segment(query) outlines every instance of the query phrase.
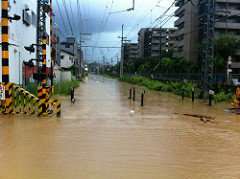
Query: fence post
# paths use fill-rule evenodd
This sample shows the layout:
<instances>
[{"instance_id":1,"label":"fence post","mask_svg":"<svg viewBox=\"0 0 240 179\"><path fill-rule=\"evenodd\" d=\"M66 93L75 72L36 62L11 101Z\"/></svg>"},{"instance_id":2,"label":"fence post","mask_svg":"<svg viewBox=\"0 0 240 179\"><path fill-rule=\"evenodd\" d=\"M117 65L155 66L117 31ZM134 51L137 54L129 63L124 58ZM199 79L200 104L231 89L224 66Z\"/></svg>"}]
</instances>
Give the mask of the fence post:
<instances>
[{"instance_id":1,"label":"fence post","mask_svg":"<svg viewBox=\"0 0 240 179\"><path fill-rule=\"evenodd\" d=\"M141 106L143 106L144 102L144 97L145 91L146 90L142 89L141 94Z\"/></svg>"},{"instance_id":2,"label":"fence post","mask_svg":"<svg viewBox=\"0 0 240 179\"><path fill-rule=\"evenodd\" d=\"M195 90L192 86L192 101L194 101L194 94Z\"/></svg>"},{"instance_id":3,"label":"fence post","mask_svg":"<svg viewBox=\"0 0 240 179\"><path fill-rule=\"evenodd\" d=\"M129 92L129 98L127 99L131 99L132 97L132 89L130 87Z\"/></svg>"},{"instance_id":4,"label":"fence post","mask_svg":"<svg viewBox=\"0 0 240 179\"><path fill-rule=\"evenodd\" d=\"M133 89L133 101L135 101L135 87L131 88Z\"/></svg>"}]
</instances>

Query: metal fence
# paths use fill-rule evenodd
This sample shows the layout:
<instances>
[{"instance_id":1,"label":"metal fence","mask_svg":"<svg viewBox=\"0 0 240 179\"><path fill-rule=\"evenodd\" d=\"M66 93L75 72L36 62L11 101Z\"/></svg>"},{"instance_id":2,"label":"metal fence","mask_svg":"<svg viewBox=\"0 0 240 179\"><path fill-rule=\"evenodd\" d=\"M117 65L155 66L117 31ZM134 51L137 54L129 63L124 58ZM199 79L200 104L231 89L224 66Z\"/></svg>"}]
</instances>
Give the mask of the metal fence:
<instances>
[{"instance_id":1,"label":"metal fence","mask_svg":"<svg viewBox=\"0 0 240 179\"><path fill-rule=\"evenodd\" d=\"M202 81L201 77L202 77L201 73L145 73L138 72L134 73L123 73L130 76L142 76L150 79L162 81L180 81L187 80L191 82L200 82ZM229 77L228 79L227 74L214 74L213 77L213 84L220 84L229 85L233 84L233 79L240 81L240 74L231 74L230 72ZM107 74L112 76L119 77L119 74L117 73L107 73Z\"/></svg>"}]
</instances>

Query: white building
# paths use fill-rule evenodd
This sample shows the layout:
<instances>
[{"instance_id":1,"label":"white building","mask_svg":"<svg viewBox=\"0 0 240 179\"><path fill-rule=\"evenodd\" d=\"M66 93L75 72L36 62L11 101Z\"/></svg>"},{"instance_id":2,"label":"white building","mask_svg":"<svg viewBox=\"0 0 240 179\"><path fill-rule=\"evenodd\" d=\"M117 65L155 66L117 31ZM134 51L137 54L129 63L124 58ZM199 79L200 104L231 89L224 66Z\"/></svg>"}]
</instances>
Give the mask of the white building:
<instances>
[{"instance_id":1,"label":"white building","mask_svg":"<svg viewBox=\"0 0 240 179\"><path fill-rule=\"evenodd\" d=\"M74 66L74 54L71 53L63 50L62 49L60 53L61 59L61 64L60 62L61 68L68 68L72 66L73 64Z\"/></svg>"},{"instance_id":2,"label":"white building","mask_svg":"<svg viewBox=\"0 0 240 179\"><path fill-rule=\"evenodd\" d=\"M14 16L14 14L18 15L22 18L19 21L9 20L9 43L14 45L9 46L9 81L18 84L23 84L23 79L26 78L22 75L25 73L25 69L23 69L23 61L28 61L36 58L36 53L30 53L24 49L24 46L29 46L32 44L36 44L36 38L37 28L36 30L37 22L37 0L31 1L33 0L8 0L9 6L9 11L8 15L12 17ZM46 15L46 31L49 36L50 34L50 19L49 15ZM50 67L50 39L47 46L47 67ZM0 70L0 81L2 81L2 70ZM2 52L0 56L2 59ZM1 63L0 64L0 68L2 68ZM1 8L1 3L0 6ZM1 15L1 10L0 13ZM0 38L1 40L1 35ZM1 53L1 48L0 51Z\"/></svg>"}]
</instances>

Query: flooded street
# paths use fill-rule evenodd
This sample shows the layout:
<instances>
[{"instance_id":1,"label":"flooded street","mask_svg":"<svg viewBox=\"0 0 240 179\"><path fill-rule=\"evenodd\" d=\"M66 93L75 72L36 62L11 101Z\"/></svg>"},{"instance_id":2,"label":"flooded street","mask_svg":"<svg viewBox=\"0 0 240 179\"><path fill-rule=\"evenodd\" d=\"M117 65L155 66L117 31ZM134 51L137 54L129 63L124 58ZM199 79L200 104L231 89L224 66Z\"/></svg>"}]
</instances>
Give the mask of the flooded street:
<instances>
[{"instance_id":1,"label":"flooded street","mask_svg":"<svg viewBox=\"0 0 240 179\"><path fill-rule=\"evenodd\" d=\"M130 84L120 82L116 80L90 75L75 91L75 104L70 104L70 97L61 97L62 103L62 117L43 118L20 116L0 116L0 178L59 178L106 179L146 179L199 178L203 179L208 178L240 178L240 116L226 113L222 109L229 107L228 104L220 104L209 107L206 101L195 100L194 105L188 97L182 101L181 97L168 93L163 93L146 90L144 106L140 106L140 94L142 87L136 87L136 101L128 100ZM197 118L184 116L184 113L198 114L216 117L216 123L204 123Z\"/></svg>"}]
</instances>

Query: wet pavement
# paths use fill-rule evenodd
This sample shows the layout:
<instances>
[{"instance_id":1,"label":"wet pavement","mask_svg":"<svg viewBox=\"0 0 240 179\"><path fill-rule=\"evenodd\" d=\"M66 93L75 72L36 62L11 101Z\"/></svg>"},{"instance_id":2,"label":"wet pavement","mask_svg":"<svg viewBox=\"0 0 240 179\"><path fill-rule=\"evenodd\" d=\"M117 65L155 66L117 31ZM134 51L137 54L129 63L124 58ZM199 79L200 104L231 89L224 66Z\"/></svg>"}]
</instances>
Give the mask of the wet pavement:
<instances>
[{"instance_id":1,"label":"wet pavement","mask_svg":"<svg viewBox=\"0 0 240 179\"><path fill-rule=\"evenodd\" d=\"M186 98L182 100L180 96L169 93L162 93L144 89L146 90L144 106L140 105L140 94L142 87L136 87L136 101L128 100L130 84L111 79L90 75L75 91L76 104L71 104L69 96L61 97L62 103L62 117L42 118L23 116L0 116L0 178L91 178L129 179L184 178L240 178L240 116L223 112L224 108L230 107L227 102L209 107L207 101L195 100L194 104L190 99ZM197 118L182 115L185 113L198 114L216 117L215 123L204 123Z\"/></svg>"}]
</instances>

